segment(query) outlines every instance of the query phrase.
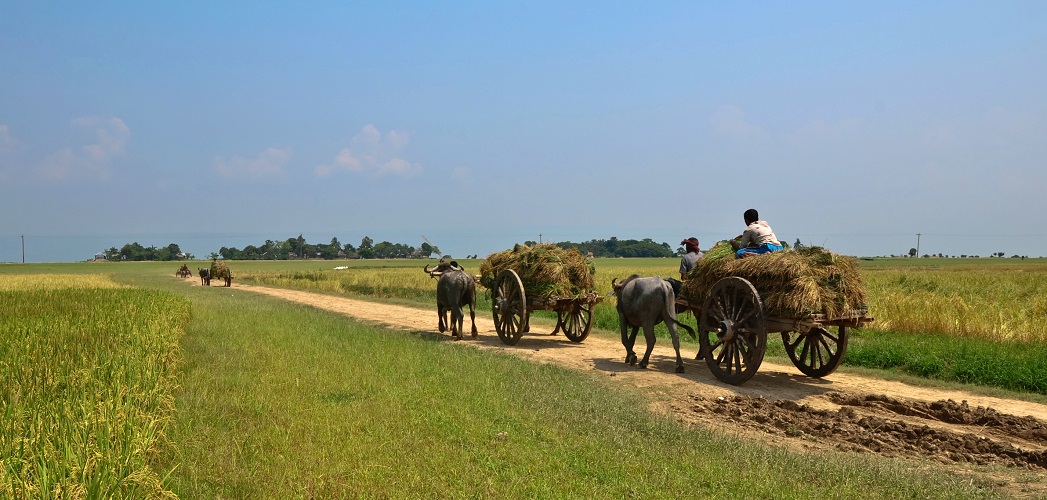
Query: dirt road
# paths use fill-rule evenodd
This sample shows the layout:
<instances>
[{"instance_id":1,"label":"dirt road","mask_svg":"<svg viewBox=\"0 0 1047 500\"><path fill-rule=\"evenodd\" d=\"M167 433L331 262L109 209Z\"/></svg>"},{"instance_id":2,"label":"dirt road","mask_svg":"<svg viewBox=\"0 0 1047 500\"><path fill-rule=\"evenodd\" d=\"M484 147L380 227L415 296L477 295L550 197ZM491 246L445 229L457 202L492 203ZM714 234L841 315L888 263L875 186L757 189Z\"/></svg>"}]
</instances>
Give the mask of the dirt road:
<instances>
[{"instance_id":1,"label":"dirt road","mask_svg":"<svg viewBox=\"0 0 1047 500\"><path fill-rule=\"evenodd\" d=\"M465 345L504 352L543 363L551 363L606 376L610 383L642 387L654 394L654 411L664 412L682 422L716 428L795 449L814 450L828 449L879 454L884 456L933 459L968 474L990 477L1017 497L1047 497L1047 405L978 395L960 391L918 387L902 383L837 372L821 380L803 376L795 367L764 362L755 377L739 388L718 382L702 361L694 361L696 351L684 352L686 374L674 374L675 356L668 341L656 346L649 369L641 370L623 363L625 351L619 339L594 335L577 345L561 335L549 336L553 326L536 325L516 346L505 346L499 339L489 315L477 315L478 338L461 341ZM234 284L234 289L264 294L343 314L360 320L427 335L437 335L435 306L432 311L298 291Z\"/></svg>"}]
</instances>

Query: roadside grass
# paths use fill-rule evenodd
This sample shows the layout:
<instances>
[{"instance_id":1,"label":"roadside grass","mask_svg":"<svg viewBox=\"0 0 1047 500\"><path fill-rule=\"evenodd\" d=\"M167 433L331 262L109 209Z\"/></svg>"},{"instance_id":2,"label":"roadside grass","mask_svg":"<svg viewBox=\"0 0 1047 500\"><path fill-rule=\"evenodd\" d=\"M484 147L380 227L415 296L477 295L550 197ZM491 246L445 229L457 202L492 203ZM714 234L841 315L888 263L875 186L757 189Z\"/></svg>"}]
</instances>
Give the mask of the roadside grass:
<instances>
[{"instance_id":1,"label":"roadside grass","mask_svg":"<svg viewBox=\"0 0 1047 500\"><path fill-rule=\"evenodd\" d=\"M237 290L195 287L187 292L195 307L184 345L187 361L177 396L178 414L169 434L175 452L168 454L171 488L184 498L362 497L395 498L473 497L490 498L697 498L842 498L960 498L996 496L992 485L954 476L936 466L850 454L801 454L739 440L699 428L689 429L648 411L649 401L642 392L611 387L597 376L476 350L425 332L400 332L361 324L334 314Z\"/></svg>"},{"instance_id":2,"label":"roadside grass","mask_svg":"<svg viewBox=\"0 0 1047 500\"><path fill-rule=\"evenodd\" d=\"M968 338L939 334L913 334L865 329L856 331L850 338L846 361L849 365L903 372L926 378L998 387L1017 392L1047 394L1047 344L1023 342L1000 342L979 338Z\"/></svg>"},{"instance_id":3,"label":"roadside grass","mask_svg":"<svg viewBox=\"0 0 1047 500\"><path fill-rule=\"evenodd\" d=\"M79 275L1 274L0 279L0 392L3 418L0 422L0 498L156 498L172 496L156 466L166 444L165 431L174 411L173 393L181 336L189 318L190 302L168 293L128 288L102 275Z\"/></svg>"}]
</instances>

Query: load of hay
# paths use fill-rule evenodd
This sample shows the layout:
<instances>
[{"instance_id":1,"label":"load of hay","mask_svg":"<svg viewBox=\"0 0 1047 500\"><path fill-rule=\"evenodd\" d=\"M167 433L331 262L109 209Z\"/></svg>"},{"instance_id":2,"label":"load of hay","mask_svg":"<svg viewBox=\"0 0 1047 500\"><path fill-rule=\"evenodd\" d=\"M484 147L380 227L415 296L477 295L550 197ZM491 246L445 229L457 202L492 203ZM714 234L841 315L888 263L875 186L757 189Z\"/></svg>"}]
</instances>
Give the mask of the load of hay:
<instances>
[{"instance_id":1,"label":"load of hay","mask_svg":"<svg viewBox=\"0 0 1047 500\"><path fill-rule=\"evenodd\" d=\"M680 295L691 303L701 305L708 292L719 279L735 276L747 279L758 291L768 315L786 318L803 318L813 314L823 314L831 318L838 317L847 311L866 309L866 292L857 261L853 258L835 254L823 248L814 246L780 251L743 259L734 259L734 252L728 242L720 242L709 251L687 275Z\"/></svg>"},{"instance_id":2,"label":"load of hay","mask_svg":"<svg viewBox=\"0 0 1047 500\"><path fill-rule=\"evenodd\" d=\"M218 261L217 259L212 261L210 268L210 277L213 279L220 279L231 278L231 273L227 265L222 261Z\"/></svg>"},{"instance_id":3,"label":"load of hay","mask_svg":"<svg viewBox=\"0 0 1047 500\"><path fill-rule=\"evenodd\" d=\"M498 275L504 270L511 269L518 274L528 296L541 297L576 297L588 294L595 284L595 268L592 262L575 249L563 249L552 244L540 244L529 246L517 244L513 249L491 254L480 263L480 284L489 289L494 289Z\"/></svg>"}]
</instances>

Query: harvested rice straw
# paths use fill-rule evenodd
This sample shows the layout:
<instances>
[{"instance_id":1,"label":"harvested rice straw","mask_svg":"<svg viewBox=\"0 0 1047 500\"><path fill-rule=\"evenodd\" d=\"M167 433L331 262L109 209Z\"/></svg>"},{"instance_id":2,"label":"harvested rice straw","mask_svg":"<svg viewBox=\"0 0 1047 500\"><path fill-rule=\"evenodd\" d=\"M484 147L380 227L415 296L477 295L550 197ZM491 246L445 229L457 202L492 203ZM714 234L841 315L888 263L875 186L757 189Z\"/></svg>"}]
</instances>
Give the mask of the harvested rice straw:
<instances>
[{"instance_id":1,"label":"harvested rice straw","mask_svg":"<svg viewBox=\"0 0 1047 500\"><path fill-rule=\"evenodd\" d=\"M693 304L702 304L706 294L716 282L725 277L736 276L747 279L757 290L769 315L793 318L799 318L818 313L831 317L837 317L847 310L866 308L866 293L857 262L853 258L835 254L820 247L806 247L800 250L785 250L743 259L735 259L729 243L720 242L688 273L681 295Z\"/></svg>"},{"instance_id":2,"label":"harvested rice straw","mask_svg":"<svg viewBox=\"0 0 1047 500\"><path fill-rule=\"evenodd\" d=\"M540 244L532 246L515 245L513 249L491 254L480 265L480 283L488 289L494 289L497 277L503 270L512 269L519 275L526 294L538 297L577 297L590 291L595 285L595 269L591 260L584 257L575 249L563 249L552 244Z\"/></svg>"}]
</instances>

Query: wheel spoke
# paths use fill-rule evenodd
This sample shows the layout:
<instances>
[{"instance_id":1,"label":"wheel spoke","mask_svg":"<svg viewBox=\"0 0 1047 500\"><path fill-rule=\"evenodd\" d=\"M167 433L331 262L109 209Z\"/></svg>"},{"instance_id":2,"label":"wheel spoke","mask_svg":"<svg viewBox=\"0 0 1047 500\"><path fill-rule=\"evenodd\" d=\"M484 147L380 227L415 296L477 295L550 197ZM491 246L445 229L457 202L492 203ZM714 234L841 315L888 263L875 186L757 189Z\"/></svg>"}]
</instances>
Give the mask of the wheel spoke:
<instances>
[{"instance_id":1,"label":"wheel spoke","mask_svg":"<svg viewBox=\"0 0 1047 500\"><path fill-rule=\"evenodd\" d=\"M740 337L739 347L745 346L741 349L744 359L746 366L752 363L752 354L757 348L751 341L748 334L738 336Z\"/></svg>"},{"instance_id":2,"label":"wheel spoke","mask_svg":"<svg viewBox=\"0 0 1047 500\"><path fill-rule=\"evenodd\" d=\"M750 320L754 318L759 311L754 308L749 308L746 314L735 319L735 322L741 324L747 324Z\"/></svg>"},{"instance_id":3,"label":"wheel spoke","mask_svg":"<svg viewBox=\"0 0 1047 500\"><path fill-rule=\"evenodd\" d=\"M826 336L819 336L818 341L819 345L822 346L820 350L824 350L827 354L831 355L835 354L833 346L826 340Z\"/></svg>"},{"instance_id":4,"label":"wheel spoke","mask_svg":"<svg viewBox=\"0 0 1047 500\"><path fill-rule=\"evenodd\" d=\"M718 364L723 364L725 359L728 355L730 350L729 345L725 345L721 343L718 343L718 346L723 346L723 349L719 353L716 360Z\"/></svg>"},{"instance_id":5,"label":"wheel spoke","mask_svg":"<svg viewBox=\"0 0 1047 500\"><path fill-rule=\"evenodd\" d=\"M742 373L741 350L737 344L737 342L732 344L732 360L735 367L736 373Z\"/></svg>"},{"instance_id":6,"label":"wheel spoke","mask_svg":"<svg viewBox=\"0 0 1047 500\"><path fill-rule=\"evenodd\" d=\"M829 359L832 355L832 350L821 335L815 341L814 349L817 354L819 368L827 365Z\"/></svg>"},{"instance_id":7,"label":"wheel spoke","mask_svg":"<svg viewBox=\"0 0 1047 500\"><path fill-rule=\"evenodd\" d=\"M802 350L798 358L801 362L805 362L808 358L810 346L811 346L810 339L810 334L803 337L803 345Z\"/></svg>"}]
</instances>

